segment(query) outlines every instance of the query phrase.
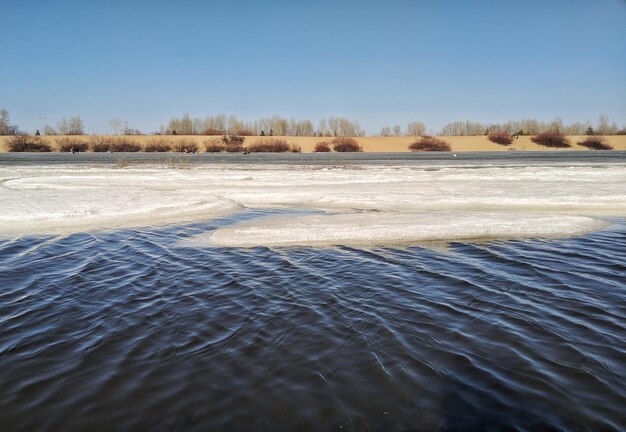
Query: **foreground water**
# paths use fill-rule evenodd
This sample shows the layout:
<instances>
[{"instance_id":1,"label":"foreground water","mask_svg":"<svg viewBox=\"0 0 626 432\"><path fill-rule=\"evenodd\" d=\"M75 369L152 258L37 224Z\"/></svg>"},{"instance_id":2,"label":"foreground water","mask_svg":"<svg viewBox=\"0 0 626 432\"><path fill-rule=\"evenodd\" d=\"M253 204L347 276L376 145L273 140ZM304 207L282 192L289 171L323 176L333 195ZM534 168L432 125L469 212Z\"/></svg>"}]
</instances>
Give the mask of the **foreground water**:
<instances>
[{"instance_id":1,"label":"foreground water","mask_svg":"<svg viewBox=\"0 0 626 432\"><path fill-rule=\"evenodd\" d=\"M73 430L199 430L277 431L308 430L374 431L491 430L623 430L626 426L626 246L626 221L617 221L608 228L577 238L477 243L450 243L447 248L397 247L264 248L181 248L180 240L241 220L266 215L268 211L250 210L233 217L188 225L54 236L5 239L0 241L0 429L4 431Z\"/></svg>"},{"instance_id":2,"label":"foreground water","mask_svg":"<svg viewBox=\"0 0 626 432\"><path fill-rule=\"evenodd\" d=\"M533 154L323 155L117 155L0 155L0 431L208 431L341 431L626 430L626 152Z\"/></svg>"}]
</instances>

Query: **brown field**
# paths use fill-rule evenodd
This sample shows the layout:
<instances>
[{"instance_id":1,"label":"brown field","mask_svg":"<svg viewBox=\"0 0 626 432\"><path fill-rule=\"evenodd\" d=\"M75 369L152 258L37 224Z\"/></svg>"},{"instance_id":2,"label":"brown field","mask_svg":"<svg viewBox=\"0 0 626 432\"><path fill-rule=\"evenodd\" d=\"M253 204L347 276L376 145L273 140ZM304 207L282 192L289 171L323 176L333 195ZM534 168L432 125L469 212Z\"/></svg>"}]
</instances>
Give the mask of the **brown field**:
<instances>
[{"instance_id":1,"label":"brown field","mask_svg":"<svg viewBox=\"0 0 626 432\"><path fill-rule=\"evenodd\" d=\"M587 136L568 136L573 147L564 149L548 148L532 143L529 136L520 137L508 146L499 145L489 141L486 136L442 136L441 138L450 144L453 152L482 151L590 151L576 143L583 140ZM364 152L408 152L408 145L414 141L416 137L359 137L355 140L362 146ZM300 146L303 152L312 152L317 142L330 140L333 138L313 137L274 137L285 139L289 144ZM192 140L198 143L200 152L204 151L203 142L212 137L206 136L160 136L175 143L179 140ZM607 143L613 146L614 150L626 150L626 135L605 136ZM146 143L156 137L151 135L142 135L140 136L127 136L126 138L145 147ZM42 140L50 144L54 150L58 150L57 140L63 136L41 136ZM6 152L9 136L0 136L0 152ZM244 145L252 144L265 137L249 136L245 139ZM90 136L75 138L85 138L89 140Z\"/></svg>"}]
</instances>

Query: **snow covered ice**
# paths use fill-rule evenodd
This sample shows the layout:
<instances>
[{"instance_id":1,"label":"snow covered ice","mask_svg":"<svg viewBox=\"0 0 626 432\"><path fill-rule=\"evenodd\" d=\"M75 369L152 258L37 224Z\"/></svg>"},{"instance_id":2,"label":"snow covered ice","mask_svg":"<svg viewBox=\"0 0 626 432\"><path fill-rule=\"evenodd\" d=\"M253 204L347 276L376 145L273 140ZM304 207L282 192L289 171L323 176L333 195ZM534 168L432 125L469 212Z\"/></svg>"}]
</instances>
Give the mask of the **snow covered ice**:
<instances>
[{"instance_id":1,"label":"snow covered ice","mask_svg":"<svg viewBox=\"0 0 626 432\"><path fill-rule=\"evenodd\" d=\"M184 169L142 166L122 168L58 165L1 167L0 172L0 234L15 235L65 232L205 220L251 208L304 209L325 212L306 216L276 216L233 225L188 240L188 244L242 246L268 245L345 244L351 243L382 244L436 240L554 236L566 236L597 229L605 225L598 217L626 215L626 169L621 165L580 166L576 165L537 166L506 165L502 166L391 166L369 165L319 166L208 164Z\"/></svg>"}]
</instances>

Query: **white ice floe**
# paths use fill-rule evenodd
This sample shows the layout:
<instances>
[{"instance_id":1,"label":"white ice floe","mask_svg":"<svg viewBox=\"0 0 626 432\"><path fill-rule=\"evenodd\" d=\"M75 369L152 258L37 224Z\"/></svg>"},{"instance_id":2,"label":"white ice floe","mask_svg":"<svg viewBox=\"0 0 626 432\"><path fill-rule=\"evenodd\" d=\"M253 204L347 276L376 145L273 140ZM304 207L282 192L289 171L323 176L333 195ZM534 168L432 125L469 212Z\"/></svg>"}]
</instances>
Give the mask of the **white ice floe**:
<instances>
[{"instance_id":1,"label":"white ice floe","mask_svg":"<svg viewBox=\"0 0 626 432\"><path fill-rule=\"evenodd\" d=\"M219 246L234 247L353 244L364 245L377 245L459 240L494 239L568 236L601 228L607 224L593 218L578 216L480 212L470 213L433 212L427 213L407 213L366 212L362 213L272 217L235 224L209 233L197 235L181 242L181 246Z\"/></svg>"},{"instance_id":2,"label":"white ice floe","mask_svg":"<svg viewBox=\"0 0 626 432\"><path fill-rule=\"evenodd\" d=\"M524 166L516 165L492 167L362 165L358 166L296 166L251 164L247 165L199 165L183 169L139 166L123 168L72 166L30 166L0 167L0 234L27 234L143 225L208 219L247 208L311 209L339 214L263 222L267 244L278 244L270 238L299 238L298 242L395 242L425 240L426 235L442 240L455 238L566 235L596 228L589 220L569 216L626 216L626 170L622 164L600 164L592 166ZM238 228L233 227L217 231L213 236L225 245ZM317 224L306 236L295 229L300 224ZM354 213L373 209L382 213ZM255 236L261 238L259 224ZM246 235L253 236L249 226ZM364 229L373 224L377 229Z\"/></svg>"}]
</instances>

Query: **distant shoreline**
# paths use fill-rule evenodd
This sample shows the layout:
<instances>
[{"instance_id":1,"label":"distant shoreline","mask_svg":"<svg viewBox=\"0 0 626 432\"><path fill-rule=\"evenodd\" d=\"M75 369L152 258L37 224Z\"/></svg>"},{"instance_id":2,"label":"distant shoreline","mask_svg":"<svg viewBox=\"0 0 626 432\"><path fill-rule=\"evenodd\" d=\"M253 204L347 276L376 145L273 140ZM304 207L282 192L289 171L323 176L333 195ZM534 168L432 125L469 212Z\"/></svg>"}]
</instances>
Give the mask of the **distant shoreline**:
<instances>
[{"instance_id":1,"label":"distant shoreline","mask_svg":"<svg viewBox=\"0 0 626 432\"><path fill-rule=\"evenodd\" d=\"M550 151L554 152L573 151L594 151L576 144L587 137L583 136L567 136L571 143L571 148L558 149L545 147L536 144L531 141L531 136L521 136L508 146L498 145L488 140L487 136L439 136L451 145L451 152L496 152L519 151ZM400 137L356 137L355 139L362 147L364 152L390 152L395 153L410 152L407 146L417 138L410 136ZM147 142L156 138L162 138L173 141L185 139L194 141L200 148L199 152L204 152L204 142L217 136L193 135L132 135L123 137L137 143L143 148ZM330 141L333 137L317 137L285 136L283 137L272 137L283 139L292 145L299 146L303 153L314 152L315 144L321 141ZM40 136L41 140L51 145L54 151L58 151L57 140L68 137L84 140L88 143L94 136L86 135L60 136ZM617 151L626 151L626 135L606 135L605 140ZM0 152L8 152L7 146L10 136L0 136ZM245 136L245 144L251 144L257 141L269 137L255 136Z\"/></svg>"}]
</instances>

